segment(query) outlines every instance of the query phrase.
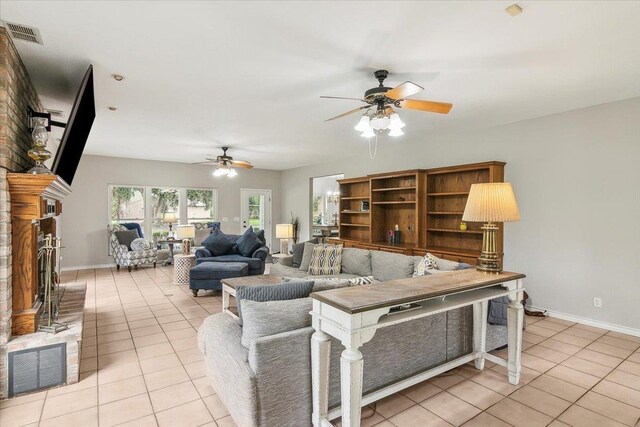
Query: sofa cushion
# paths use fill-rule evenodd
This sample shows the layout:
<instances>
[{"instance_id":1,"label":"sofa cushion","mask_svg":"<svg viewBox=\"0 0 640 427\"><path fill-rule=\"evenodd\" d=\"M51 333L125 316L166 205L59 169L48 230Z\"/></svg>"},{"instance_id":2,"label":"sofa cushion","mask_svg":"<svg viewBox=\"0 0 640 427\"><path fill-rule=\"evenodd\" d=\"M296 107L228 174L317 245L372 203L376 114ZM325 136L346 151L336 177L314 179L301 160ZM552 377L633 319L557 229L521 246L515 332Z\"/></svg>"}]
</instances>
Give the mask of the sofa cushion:
<instances>
[{"instance_id":1,"label":"sofa cushion","mask_svg":"<svg viewBox=\"0 0 640 427\"><path fill-rule=\"evenodd\" d=\"M262 246L266 246L266 240L265 233L264 229L258 230L260 231L255 232L256 235L261 242L262 244Z\"/></svg>"},{"instance_id":2,"label":"sofa cushion","mask_svg":"<svg viewBox=\"0 0 640 427\"><path fill-rule=\"evenodd\" d=\"M282 277L286 277L303 278L307 276L307 272L302 271L298 268L290 267L279 263L270 265L269 275L270 274Z\"/></svg>"},{"instance_id":3,"label":"sofa cushion","mask_svg":"<svg viewBox=\"0 0 640 427\"><path fill-rule=\"evenodd\" d=\"M343 245L323 244L321 245L316 245L312 253L308 271L310 275L328 275L339 274L341 270L342 251Z\"/></svg>"},{"instance_id":4,"label":"sofa cushion","mask_svg":"<svg viewBox=\"0 0 640 427\"><path fill-rule=\"evenodd\" d=\"M343 248L342 257L342 273L353 274L360 276L372 276L371 261L371 251L355 248Z\"/></svg>"},{"instance_id":5,"label":"sofa cushion","mask_svg":"<svg viewBox=\"0 0 640 427\"><path fill-rule=\"evenodd\" d=\"M306 242L297 243L292 245L292 255L293 253L292 262L292 267L299 268L301 265L304 251L305 243L309 243L318 244L318 238L314 238Z\"/></svg>"},{"instance_id":6,"label":"sofa cushion","mask_svg":"<svg viewBox=\"0 0 640 427\"><path fill-rule=\"evenodd\" d=\"M117 240L120 245L125 245L131 251L131 244L135 239L140 238L137 230L133 229L134 230L122 230L114 232Z\"/></svg>"},{"instance_id":7,"label":"sofa cushion","mask_svg":"<svg viewBox=\"0 0 640 427\"><path fill-rule=\"evenodd\" d=\"M256 270L262 268L262 261L258 258L245 257L241 255L221 255L221 256L206 258L201 258L197 260L198 264L203 263L225 263L232 262L230 263L240 262L248 264L250 270Z\"/></svg>"},{"instance_id":8,"label":"sofa cushion","mask_svg":"<svg viewBox=\"0 0 640 427\"><path fill-rule=\"evenodd\" d=\"M263 337L307 327L311 325L311 317L309 313L312 309L312 301L309 297L291 300L281 301L271 301L261 302L249 300L244 300L242 304L243 318L243 322L241 343L245 348L249 348L251 341Z\"/></svg>"},{"instance_id":9,"label":"sofa cushion","mask_svg":"<svg viewBox=\"0 0 640 427\"><path fill-rule=\"evenodd\" d=\"M249 227L241 237L236 240L235 244L238 250L242 255L246 257L250 257L253 253L257 249L262 246L262 243L254 231L252 227Z\"/></svg>"},{"instance_id":10,"label":"sofa cushion","mask_svg":"<svg viewBox=\"0 0 640 427\"><path fill-rule=\"evenodd\" d=\"M223 262L219 263L215 262L206 262L194 266L190 271L190 278L195 280L222 279L247 276L249 268L247 263L241 262Z\"/></svg>"},{"instance_id":11,"label":"sofa cushion","mask_svg":"<svg viewBox=\"0 0 640 427\"><path fill-rule=\"evenodd\" d=\"M207 238L202 241L202 245L211 252L213 256L219 256L225 254L231 250L235 243L230 237L224 234L221 230L217 229L210 234Z\"/></svg>"},{"instance_id":12,"label":"sofa cushion","mask_svg":"<svg viewBox=\"0 0 640 427\"><path fill-rule=\"evenodd\" d=\"M309 265L315 244L309 242L305 242L304 245L303 257L302 258L299 269L303 271L307 272L309 268Z\"/></svg>"},{"instance_id":13,"label":"sofa cushion","mask_svg":"<svg viewBox=\"0 0 640 427\"><path fill-rule=\"evenodd\" d=\"M398 254L381 251L371 251L371 258L372 272L375 279L383 282L386 281L404 278L412 277L414 266L414 262L413 258L402 254Z\"/></svg>"},{"instance_id":14,"label":"sofa cushion","mask_svg":"<svg viewBox=\"0 0 640 427\"><path fill-rule=\"evenodd\" d=\"M268 301L289 300L308 297L312 291L313 287L313 281L302 281L285 283L277 285L236 285L236 295L238 314L241 324L242 322L242 300L249 300L263 302Z\"/></svg>"},{"instance_id":15,"label":"sofa cushion","mask_svg":"<svg viewBox=\"0 0 640 427\"><path fill-rule=\"evenodd\" d=\"M373 279L372 275L367 277L345 278L322 278L314 280L314 292L318 292L331 289L336 289L344 287L357 286L373 283Z\"/></svg>"}]
</instances>

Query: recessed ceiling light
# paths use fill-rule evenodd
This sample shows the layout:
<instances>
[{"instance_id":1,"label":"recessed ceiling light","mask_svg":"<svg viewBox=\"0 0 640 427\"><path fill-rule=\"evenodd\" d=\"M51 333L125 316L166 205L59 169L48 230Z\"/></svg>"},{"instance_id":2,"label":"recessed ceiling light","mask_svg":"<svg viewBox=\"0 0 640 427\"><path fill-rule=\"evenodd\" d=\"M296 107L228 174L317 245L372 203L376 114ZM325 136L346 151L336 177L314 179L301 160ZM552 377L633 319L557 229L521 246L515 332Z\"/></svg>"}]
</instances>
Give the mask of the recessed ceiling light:
<instances>
[{"instance_id":1,"label":"recessed ceiling light","mask_svg":"<svg viewBox=\"0 0 640 427\"><path fill-rule=\"evenodd\" d=\"M523 9L517 4L514 3L506 8L505 10L510 16L514 17L522 13Z\"/></svg>"},{"instance_id":2,"label":"recessed ceiling light","mask_svg":"<svg viewBox=\"0 0 640 427\"><path fill-rule=\"evenodd\" d=\"M107 108L111 111L116 111L117 109L118 108L114 106L110 106Z\"/></svg>"},{"instance_id":3,"label":"recessed ceiling light","mask_svg":"<svg viewBox=\"0 0 640 427\"><path fill-rule=\"evenodd\" d=\"M114 79L115 80L119 82L123 80L124 80L125 77L123 75L117 74L113 74L111 75Z\"/></svg>"}]
</instances>

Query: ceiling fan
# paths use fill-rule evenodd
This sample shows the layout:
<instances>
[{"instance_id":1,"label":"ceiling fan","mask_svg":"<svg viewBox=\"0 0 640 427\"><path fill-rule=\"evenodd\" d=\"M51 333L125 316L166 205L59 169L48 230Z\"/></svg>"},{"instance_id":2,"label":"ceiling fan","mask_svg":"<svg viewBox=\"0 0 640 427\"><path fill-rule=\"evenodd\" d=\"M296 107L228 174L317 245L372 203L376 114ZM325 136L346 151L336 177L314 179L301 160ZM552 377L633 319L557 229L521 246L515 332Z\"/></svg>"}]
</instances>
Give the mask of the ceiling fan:
<instances>
[{"instance_id":1,"label":"ceiling fan","mask_svg":"<svg viewBox=\"0 0 640 427\"><path fill-rule=\"evenodd\" d=\"M326 96L320 98L358 100L367 104L326 120L328 122L367 109L355 129L363 132L361 136L368 137L375 136L376 132L389 129L389 136L398 136L404 134L400 129L405 126L393 108L402 108L444 114L448 114L453 105L449 103L407 99L407 98L424 90L424 88L412 82L407 81L393 88L385 87L383 83L390 73L386 70L378 70L373 73L380 85L367 90L362 98L354 98Z\"/></svg>"},{"instance_id":2,"label":"ceiling fan","mask_svg":"<svg viewBox=\"0 0 640 427\"><path fill-rule=\"evenodd\" d=\"M223 151L223 154L216 157L205 157L206 161L193 163L194 164L214 164L218 166L213 173L214 176L224 176L233 177L238 175L236 168L252 169L253 165L249 161L235 160L230 156L226 154L229 147L221 147Z\"/></svg>"}]
</instances>

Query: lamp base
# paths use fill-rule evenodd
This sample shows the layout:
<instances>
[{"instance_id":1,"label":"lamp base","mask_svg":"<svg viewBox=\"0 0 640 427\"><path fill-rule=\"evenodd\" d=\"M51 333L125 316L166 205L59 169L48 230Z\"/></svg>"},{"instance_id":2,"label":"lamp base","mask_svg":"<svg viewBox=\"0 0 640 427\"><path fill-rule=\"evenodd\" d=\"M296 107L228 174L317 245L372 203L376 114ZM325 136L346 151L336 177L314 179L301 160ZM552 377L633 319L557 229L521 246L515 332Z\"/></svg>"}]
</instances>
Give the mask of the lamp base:
<instances>
[{"instance_id":1,"label":"lamp base","mask_svg":"<svg viewBox=\"0 0 640 427\"><path fill-rule=\"evenodd\" d=\"M280 239L280 253L283 254L288 254L289 250L289 240L287 239Z\"/></svg>"},{"instance_id":2,"label":"lamp base","mask_svg":"<svg viewBox=\"0 0 640 427\"><path fill-rule=\"evenodd\" d=\"M183 254L188 255L191 253L191 247L192 243L190 239L185 239L183 240L182 241L182 246Z\"/></svg>"},{"instance_id":3,"label":"lamp base","mask_svg":"<svg viewBox=\"0 0 640 427\"><path fill-rule=\"evenodd\" d=\"M493 223L487 223L482 227L483 233L483 248L476 267L478 271L498 274L498 273L502 272L502 262L496 248L496 234L498 227Z\"/></svg>"}]
</instances>

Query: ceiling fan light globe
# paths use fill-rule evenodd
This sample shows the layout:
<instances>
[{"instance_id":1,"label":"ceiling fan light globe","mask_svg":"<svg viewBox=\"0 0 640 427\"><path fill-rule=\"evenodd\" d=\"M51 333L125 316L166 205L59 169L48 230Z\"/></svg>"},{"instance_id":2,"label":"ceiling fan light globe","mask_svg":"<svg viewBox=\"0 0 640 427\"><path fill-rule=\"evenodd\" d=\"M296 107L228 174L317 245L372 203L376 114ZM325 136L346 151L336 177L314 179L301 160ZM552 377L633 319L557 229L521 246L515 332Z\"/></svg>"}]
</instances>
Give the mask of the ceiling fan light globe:
<instances>
[{"instance_id":1,"label":"ceiling fan light globe","mask_svg":"<svg viewBox=\"0 0 640 427\"><path fill-rule=\"evenodd\" d=\"M353 128L358 131L363 132L369 127L369 118L367 115L363 115L356 126Z\"/></svg>"},{"instance_id":2,"label":"ceiling fan light globe","mask_svg":"<svg viewBox=\"0 0 640 427\"><path fill-rule=\"evenodd\" d=\"M229 170L225 167L219 167L213 172L213 176L217 177L226 176L229 172Z\"/></svg>"},{"instance_id":3,"label":"ceiling fan light globe","mask_svg":"<svg viewBox=\"0 0 640 427\"><path fill-rule=\"evenodd\" d=\"M401 121L400 117L397 113L393 113L390 117L390 122L388 128L391 129L400 129L404 127L405 127L405 123Z\"/></svg>"},{"instance_id":4,"label":"ceiling fan light globe","mask_svg":"<svg viewBox=\"0 0 640 427\"><path fill-rule=\"evenodd\" d=\"M395 137L404 135L404 133L400 128L396 128L396 129L391 128L388 135L391 136Z\"/></svg>"},{"instance_id":5,"label":"ceiling fan light globe","mask_svg":"<svg viewBox=\"0 0 640 427\"><path fill-rule=\"evenodd\" d=\"M228 170L227 177L234 177L238 175L237 171L234 169L232 168Z\"/></svg>"},{"instance_id":6,"label":"ceiling fan light globe","mask_svg":"<svg viewBox=\"0 0 640 427\"><path fill-rule=\"evenodd\" d=\"M379 116L372 118L370 124L373 129L378 130L383 130L388 128L390 121L389 117L383 116Z\"/></svg>"},{"instance_id":7,"label":"ceiling fan light globe","mask_svg":"<svg viewBox=\"0 0 640 427\"><path fill-rule=\"evenodd\" d=\"M361 135L362 137L369 138L370 138L376 135L375 134L374 130L370 127L368 127Z\"/></svg>"}]
</instances>

